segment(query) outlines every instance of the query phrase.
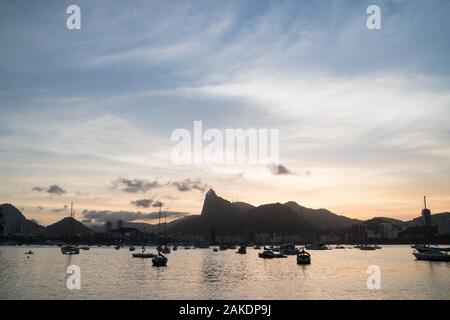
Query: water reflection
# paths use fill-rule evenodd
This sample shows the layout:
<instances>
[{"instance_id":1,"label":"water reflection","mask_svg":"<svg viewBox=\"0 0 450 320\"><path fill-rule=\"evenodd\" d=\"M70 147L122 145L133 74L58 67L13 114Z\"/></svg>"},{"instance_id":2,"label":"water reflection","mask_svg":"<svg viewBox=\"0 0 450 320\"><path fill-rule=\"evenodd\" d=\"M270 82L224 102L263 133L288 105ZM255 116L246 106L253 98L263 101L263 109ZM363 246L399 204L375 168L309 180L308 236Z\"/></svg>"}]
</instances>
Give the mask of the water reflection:
<instances>
[{"instance_id":1,"label":"water reflection","mask_svg":"<svg viewBox=\"0 0 450 320\"><path fill-rule=\"evenodd\" d=\"M74 256L63 256L58 247L33 247L34 254L28 260L24 253L29 247L0 247L0 299L204 299L383 299L450 299L450 263L438 263L415 261L408 246L391 246L372 252L348 250L312 251L312 265L297 265L295 255L284 259L267 260L258 258L258 250L249 248L246 255L237 254L232 250L213 252L211 248L174 251L169 256L167 268L153 268L150 259L133 259L128 251L109 248L94 248ZM369 265L378 265L382 273L382 290L368 290L366 285L367 275L366 270ZM72 264L80 266L82 279L81 290L70 290L66 289L67 269Z\"/></svg>"}]
</instances>

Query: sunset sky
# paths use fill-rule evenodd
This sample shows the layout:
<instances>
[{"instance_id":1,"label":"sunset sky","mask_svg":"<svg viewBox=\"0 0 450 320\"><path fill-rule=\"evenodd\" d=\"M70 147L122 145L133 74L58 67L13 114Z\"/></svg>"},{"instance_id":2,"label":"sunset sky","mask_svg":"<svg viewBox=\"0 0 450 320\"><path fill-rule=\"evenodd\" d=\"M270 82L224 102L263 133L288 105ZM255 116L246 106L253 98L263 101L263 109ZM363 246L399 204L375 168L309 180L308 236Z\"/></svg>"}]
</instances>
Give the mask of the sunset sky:
<instances>
[{"instance_id":1,"label":"sunset sky","mask_svg":"<svg viewBox=\"0 0 450 320\"><path fill-rule=\"evenodd\" d=\"M205 1L0 1L0 203L11 202L28 217L46 226L68 215L67 207L73 200L78 220L108 215L153 223L157 201L175 218L200 213L205 193L211 187L223 198L255 204L292 201L311 208L326 208L336 213L360 219L385 216L407 220L420 215L423 195L427 195L429 207L433 213L450 211L450 25L448 21L450 2L445 0L365 1ZM204 128L280 129L280 171L266 165L181 165L173 163L171 133L179 127L192 131L196 120L202 121ZM366 7L374 2L381 7L381 31L366 28ZM66 6L77 3L81 9L81 30L67 30L66 25Z\"/></svg>"}]
</instances>

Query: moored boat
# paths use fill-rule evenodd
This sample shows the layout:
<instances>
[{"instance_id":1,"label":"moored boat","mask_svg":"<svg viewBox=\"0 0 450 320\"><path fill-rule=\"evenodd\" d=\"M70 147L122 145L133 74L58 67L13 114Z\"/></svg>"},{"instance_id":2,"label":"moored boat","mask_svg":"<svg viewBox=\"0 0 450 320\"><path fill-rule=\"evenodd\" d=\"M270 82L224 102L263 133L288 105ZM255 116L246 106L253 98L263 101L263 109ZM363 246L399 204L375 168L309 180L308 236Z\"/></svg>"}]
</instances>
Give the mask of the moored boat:
<instances>
[{"instance_id":1,"label":"moored boat","mask_svg":"<svg viewBox=\"0 0 450 320\"><path fill-rule=\"evenodd\" d=\"M64 244L66 245L61 246L61 253L64 255L72 255L79 254L79 247L75 245L72 244L72 238L74 225L75 217L74 219L75 213L73 210L73 202L71 203L70 220L69 240L69 244Z\"/></svg>"},{"instance_id":2,"label":"moored boat","mask_svg":"<svg viewBox=\"0 0 450 320\"><path fill-rule=\"evenodd\" d=\"M247 253L246 248L246 246L242 245L240 247L236 253L241 254L245 254Z\"/></svg>"},{"instance_id":3,"label":"moored boat","mask_svg":"<svg viewBox=\"0 0 450 320\"><path fill-rule=\"evenodd\" d=\"M153 266L158 267L165 267L167 264L168 259L159 252L152 260L152 262Z\"/></svg>"},{"instance_id":4,"label":"moored boat","mask_svg":"<svg viewBox=\"0 0 450 320\"><path fill-rule=\"evenodd\" d=\"M280 248L280 253L284 255L296 255L300 252L299 251L295 246L294 244L282 244Z\"/></svg>"},{"instance_id":5,"label":"moored boat","mask_svg":"<svg viewBox=\"0 0 450 320\"><path fill-rule=\"evenodd\" d=\"M310 254L303 249L298 253L297 258L297 264L303 265L310 264L311 262L311 258Z\"/></svg>"},{"instance_id":6,"label":"moored boat","mask_svg":"<svg viewBox=\"0 0 450 320\"><path fill-rule=\"evenodd\" d=\"M79 254L79 250L78 246L69 244L67 245L63 245L61 248L61 250L62 254L67 255L72 255Z\"/></svg>"},{"instance_id":7,"label":"moored boat","mask_svg":"<svg viewBox=\"0 0 450 320\"><path fill-rule=\"evenodd\" d=\"M171 252L171 251L170 247L166 246L164 246L161 251L162 253L166 254L170 254Z\"/></svg>"},{"instance_id":8,"label":"moored boat","mask_svg":"<svg viewBox=\"0 0 450 320\"><path fill-rule=\"evenodd\" d=\"M429 251L417 252L413 252L413 254L416 258L417 260L434 261L450 262L450 255L444 252L438 250L432 249L427 250Z\"/></svg>"},{"instance_id":9,"label":"moored boat","mask_svg":"<svg viewBox=\"0 0 450 320\"><path fill-rule=\"evenodd\" d=\"M259 258L267 259L271 259L275 258L275 253L271 250L265 247L264 246L264 251L257 254Z\"/></svg>"},{"instance_id":10,"label":"moored boat","mask_svg":"<svg viewBox=\"0 0 450 320\"><path fill-rule=\"evenodd\" d=\"M318 243L314 243L308 244L304 247L309 250L331 250L327 245L321 242L316 242Z\"/></svg>"},{"instance_id":11,"label":"moored boat","mask_svg":"<svg viewBox=\"0 0 450 320\"><path fill-rule=\"evenodd\" d=\"M155 256L155 254L151 253L146 253L144 252L145 250L144 251L140 253L136 253L132 254L132 257L135 258L141 258L145 259L146 258L154 258Z\"/></svg>"},{"instance_id":12,"label":"moored boat","mask_svg":"<svg viewBox=\"0 0 450 320\"><path fill-rule=\"evenodd\" d=\"M359 249L365 251L372 251L377 249L377 247L375 246L365 245L361 245L363 246L359 246Z\"/></svg>"}]
</instances>

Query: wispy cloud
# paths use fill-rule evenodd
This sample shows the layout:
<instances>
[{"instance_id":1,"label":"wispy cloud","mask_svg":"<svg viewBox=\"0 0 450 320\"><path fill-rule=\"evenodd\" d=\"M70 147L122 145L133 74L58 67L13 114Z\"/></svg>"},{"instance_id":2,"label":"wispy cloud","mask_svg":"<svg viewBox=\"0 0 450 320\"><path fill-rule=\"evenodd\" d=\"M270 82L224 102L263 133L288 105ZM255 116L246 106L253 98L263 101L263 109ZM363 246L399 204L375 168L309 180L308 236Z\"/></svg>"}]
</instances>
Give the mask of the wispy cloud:
<instances>
[{"instance_id":1,"label":"wispy cloud","mask_svg":"<svg viewBox=\"0 0 450 320\"><path fill-rule=\"evenodd\" d=\"M268 167L273 175L292 175L293 173L292 171L285 166L281 164L273 164Z\"/></svg>"},{"instance_id":2,"label":"wispy cloud","mask_svg":"<svg viewBox=\"0 0 450 320\"><path fill-rule=\"evenodd\" d=\"M205 192L208 186L209 185L202 183L198 178L197 180L185 179L186 180L179 181L175 181L168 183L172 186L176 187L177 190L181 192L185 192L193 190L197 190L203 192Z\"/></svg>"},{"instance_id":3,"label":"wispy cloud","mask_svg":"<svg viewBox=\"0 0 450 320\"><path fill-rule=\"evenodd\" d=\"M61 187L58 185L54 184L47 188L48 187L33 187L32 190L38 192L45 192L51 194L53 194L59 196L66 193L66 190L65 190Z\"/></svg>"},{"instance_id":4,"label":"wispy cloud","mask_svg":"<svg viewBox=\"0 0 450 320\"><path fill-rule=\"evenodd\" d=\"M135 205L137 207L147 208L152 207L159 207L164 205L164 203L163 202L151 199L140 199L132 201L131 200L131 204Z\"/></svg>"},{"instance_id":5,"label":"wispy cloud","mask_svg":"<svg viewBox=\"0 0 450 320\"><path fill-rule=\"evenodd\" d=\"M137 193L139 192L144 193L148 191L153 189L160 188L162 185L158 183L158 181L157 180L151 181L144 179L135 179L119 178L112 182L112 185L114 189L119 189L125 192L130 193Z\"/></svg>"},{"instance_id":6,"label":"wispy cloud","mask_svg":"<svg viewBox=\"0 0 450 320\"><path fill-rule=\"evenodd\" d=\"M85 210L82 212L84 219L88 219L93 222L102 222L123 220L124 221L141 221L154 220L159 218L159 212L144 213L139 211L97 211ZM162 211L161 216L166 217L171 219L180 218L188 215L188 213L171 211Z\"/></svg>"}]
</instances>

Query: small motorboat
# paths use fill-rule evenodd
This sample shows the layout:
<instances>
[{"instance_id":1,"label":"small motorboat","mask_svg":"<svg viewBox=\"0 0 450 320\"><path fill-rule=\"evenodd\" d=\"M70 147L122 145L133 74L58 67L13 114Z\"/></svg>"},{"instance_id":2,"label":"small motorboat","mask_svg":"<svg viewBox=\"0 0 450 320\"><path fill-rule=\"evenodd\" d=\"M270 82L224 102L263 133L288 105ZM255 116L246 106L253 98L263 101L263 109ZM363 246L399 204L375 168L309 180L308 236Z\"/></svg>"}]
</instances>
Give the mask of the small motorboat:
<instances>
[{"instance_id":1,"label":"small motorboat","mask_svg":"<svg viewBox=\"0 0 450 320\"><path fill-rule=\"evenodd\" d=\"M183 248L186 250L190 250L192 248L188 246L187 246Z\"/></svg>"},{"instance_id":2,"label":"small motorboat","mask_svg":"<svg viewBox=\"0 0 450 320\"><path fill-rule=\"evenodd\" d=\"M299 251L295 246L294 244L283 244L280 248L280 253L284 255L296 255L300 252Z\"/></svg>"},{"instance_id":3,"label":"small motorboat","mask_svg":"<svg viewBox=\"0 0 450 320\"><path fill-rule=\"evenodd\" d=\"M254 248L255 250L259 250L262 248L258 245L255 245Z\"/></svg>"},{"instance_id":4,"label":"small motorboat","mask_svg":"<svg viewBox=\"0 0 450 320\"><path fill-rule=\"evenodd\" d=\"M168 259L159 252L157 253L159 254L155 256L152 260L153 266L158 267L165 267L167 264Z\"/></svg>"},{"instance_id":5,"label":"small motorboat","mask_svg":"<svg viewBox=\"0 0 450 320\"><path fill-rule=\"evenodd\" d=\"M271 259L275 258L275 253L271 250L267 248L264 247L264 251L259 253L258 252L258 257L260 258L267 259Z\"/></svg>"},{"instance_id":6,"label":"small motorboat","mask_svg":"<svg viewBox=\"0 0 450 320\"><path fill-rule=\"evenodd\" d=\"M120 245L118 245L114 247L115 250L119 250L120 249Z\"/></svg>"},{"instance_id":7,"label":"small motorboat","mask_svg":"<svg viewBox=\"0 0 450 320\"><path fill-rule=\"evenodd\" d=\"M34 252L30 250L24 253L27 255L31 255L35 253Z\"/></svg>"},{"instance_id":8,"label":"small motorboat","mask_svg":"<svg viewBox=\"0 0 450 320\"><path fill-rule=\"evenodd\" d=\"M433 261L437 261L450 262L450 255L446 253L439 250L433 249L429 249L428 251L418 252L413 252L413 254L416 258L418 260Z\"/></svg>"},{"instance_id":9,"label":"small motorboat","mask_svg":"<svg viewBox=\"0 0 450 320\"><path fill-rule=\"evenodd\" d=\"M297 264L302 265L310 264L311 262L311 258L310 254L303 249L298 253L297 258Z\"/></svg>"},{"instance_id":10,"label":"small motorboat","mask_svg":"<svg viewBox=\"0 0 450 320\"><path fill-rule=\"evenodd\" d=\"M90 247L88 246L81 246L80 249L83 250L90 250Z\"/></svg>"},{"instance_id":11,"label":"small motorboat","mask_svg":"<svg viewBox=\"0 0 450 320\"><path fill-rule=\"evenodd\" d=\"M228 247L228 249L232 249L232 250L236 249L236 245L232 245Z\"/></svg>"},{"instance_id":12,"label":"small motorboat","mask_svg":"<svg viewBox=\"0 0 450 320\"><path fill-rule=\"evenodd\" d=\"M245 254L247 253L246 248L246 246L242 245L241 245L236 253L241 254Z\"/></svg>"},{"instance_id":13,"label":"small motorboat","mask_svg":"<svg viewBox=\"0 0 450 320\"><path fill-rule=\"evenodd\" d=\"M334 249L345 249L345 247L341 245L336 245Z\"/></svg>"},{"instance_id":14,"label":"small motorboat","mask_svg":"<svg viewBox=\"0 0 450 320\"><path fill-rule=\"evenodd\" d=\"M359 249L365 251L372 251L378 249L374 246L367 245L366 245L359 246Z\"/></svg>"},{"instance_id":15,"label":"small motorboat","mask_svg":"<svg viewBox=\"0 0 450 320\"><path fill-rule=\"evenodd\" d=\"M213 248L214 253L215 252L218 252L220 250L217 248Z\"/></svg>"},{"instance_id":16,"label":"small motorboat","mask_svg":"<svg viewBox=\"0 0 450 320\"><path fill-rule=\"evenodd\" d=\"M167 246L164 246L161 251L161 252L165 254L169 254L171 253L171 249Z\"/></svg>"},{"instance_id":17,"label":"small motorboat","mask_svg":"<svg viewBox=\"0 0 450 320\"><path fill-rule=\"evenodd\" d=\"M177 251L177 247L178 248L175 244L175 246L173 246L172 250L175 251Z\"/></svg>"},{"instance_id":18,"label":"small motorboat","mask_svg":"<svg viewBox=\"0 0 450 320\"><path fill-rule=\"evenodd\" d=\"M129 247L129 251L135 251L135 247L131 246Z\"/></svg>"},{"instance_id":19,"label":"small motorboat","mask_svg":"<svg viewBox=\"0 0 450 320\"><path fill-rule=\"evenodd\" d=\"M140 258L144 259L149 258L154 258L155 256L155 254L151 253L146 253L144 252L145 250L144 251L140 253L136 253L132 254L132 257L135 258Z\"/></svg>"},{"instance_id":20,"label":"small motorboat","mask_svg":"<svg viewBox=\"0 0 450 320\"><path fill-rule=\"evenodd\" d=\"M331 250L328 246L323 243L319 242L319 243L306 244L305 248L311 250Z\"/></svg>"},{"instance_id":21,"label":"small motorboat","mask_svg":"<svg viewBox=\"0 0 450 320\"><path fill-rule=\"evenodd\" d=\"M72 245L64 245L61 247L61 251L63 255L72 255L79 254L79 250L78 246Z\"/></svg>"},{"instance_id":22,"label":"small motorboat","mask_svg":"<svg viewBox=\"0 0 450 320\"><path fill-rule=\"evenodd\" d=\"M279 252L280 251L280 247L275 246L271 245L270 244L269 249L275 252Z\"/></svg>"}]
</instances>

